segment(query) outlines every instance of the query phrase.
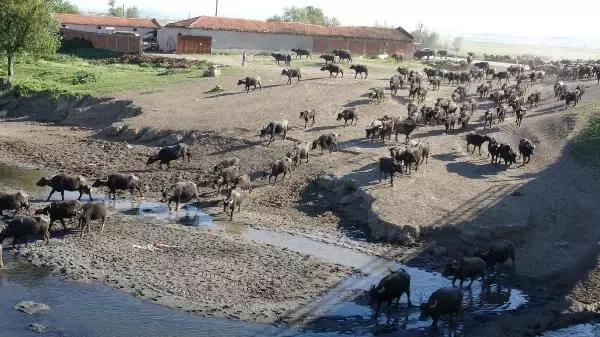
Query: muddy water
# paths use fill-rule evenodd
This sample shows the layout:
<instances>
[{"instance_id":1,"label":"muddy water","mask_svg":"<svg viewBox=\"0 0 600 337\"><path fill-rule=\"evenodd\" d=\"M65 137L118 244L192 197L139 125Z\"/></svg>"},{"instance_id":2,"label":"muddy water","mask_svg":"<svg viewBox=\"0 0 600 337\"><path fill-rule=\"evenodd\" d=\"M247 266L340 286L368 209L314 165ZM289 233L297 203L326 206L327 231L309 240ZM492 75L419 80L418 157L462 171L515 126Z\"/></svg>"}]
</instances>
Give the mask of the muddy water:
<instances>
[{"instance_id":1,"label":"muddy water","mask_svg":"<svg viewBox=\"0 0 600 337\"><path fill-rule=\"evenodd\" d=\"M48 327L45 336L78 337L85 336L89 337L170 336L194 337L235 336L339 336L339 334L316 334L285 329L266 324L254 324L237 321L201 317L143 302L131 296L125 295L111 288L97 284L75 284L62 281L49 275L47 271L16 260L7 259L6 268L0 271L0 336L7 337L36 336L25 328L32 323L38 323ZM27 315L12 309L14 304L25 299L48 304L51 308L47 315L36 317Z\"/></svg>"},{"instance_id":2,"label":"muddy water","mask_svg":"<svg viewBox=\"0 0 600 337\"><path fill-rule=\"evenodd\" d=\"M107 335L130 335L133 330L135 335L156 336L174 335L193 336L263 336L271 334L281 336L336 336L340 333L358 336L369 336L382 328L395 330L399 327L420 335L430 322L418 321L418 307L406 307L406 297L402 298L401 308L394 311L392 325L386 325L386 316L383 309L378 322L372 319L373 308L369 306L366 291L390 271L403 268L412 276L411 299L414 305L426 300L433 291L441 287L450 286L451 282L437 273L425 271L317 239L277 231L263 230L241 224L232 223L224 225L214 223L210 217L192 204L184 206L178 211L169 212L165 204L146 200L119 198L115 201L109 200L104 195L93 193L94 200L103 200L116 210L127 214L151 217L163 222L217 228L261 244L270 244L311 256L329 262L356 268L364 275L345 279L323 296L304 308L299 308L294 317L319 317L301 325L297 323L286 329L272 326L198 317L141 302L130 296L100 285L76 285L58 280L32 267L26 266L16 260L11 262L15 269L3 271L3 283L0 289L0 317L16 317L10 308L18 301L25 299L45 301L56 308L51 314L40 319L42 324L62 329L60 335L69 335L63 331L73 331L73 335L81 335L82 327L86 329L84 335L94 336ZM464 288L465 311L475 316L514 309L526 303L527 298L521 291L500 286L504 281L500 276L483 288L480 282L475 282L470 289ZM0 185L20 186L37 196L36 201L44 201L49 191L34 186L41 173L37 171L26 171L0 167ZM29 324L35 320L22 318L8 325L6 331L21 331L26 320ZM447 335L465 334L460 324L457 330L450 330ZM78 197L78 193L65 193L66 200ZM136 312L125 318L121 316L123 312ZM82 315L88 308L93 311ZM12 178L4 180L2 174ZM96 324L103 321L111 324ZM60 199L58 194L53 200Z\"/></svg>"},{"instance_id":3,"label":"muddy water","mask_svg":"<svg viewBox=\"0 0 600 337\"><path fill-rule=\"evenodd\" d=\"M600 322L596 322L594 323L574 325L573 326L558 330L545 332L542 336L545 337L596 337L600 336Z\"/></svg>"}]
</instances>

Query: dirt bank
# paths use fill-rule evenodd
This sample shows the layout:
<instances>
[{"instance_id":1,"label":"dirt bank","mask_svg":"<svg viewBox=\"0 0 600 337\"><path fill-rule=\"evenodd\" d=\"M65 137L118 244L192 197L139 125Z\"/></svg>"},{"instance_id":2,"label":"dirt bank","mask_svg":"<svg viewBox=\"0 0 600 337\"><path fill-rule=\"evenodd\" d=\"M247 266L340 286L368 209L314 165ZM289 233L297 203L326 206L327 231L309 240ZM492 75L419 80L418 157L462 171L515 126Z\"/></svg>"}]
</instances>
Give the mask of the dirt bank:
<instances>
[{"instance_id":1,"label":"dirt bank","mask_svg":"<svg viewBox=\"0 0 600 337\"><path fill-rule=\"evenodd\" d=\"M82 239L76 234L55 239L47 246L30 244L19 249L18 253L34 264L49 267L55 274L68 279L85 282L101 282L149 301L199 314L263 322L271 322L289 314L293 309L308 304L315 296L329 288L351 271L347 268L319 262L305 256L271 246L260 246L228 234L173 225L154 224L151 219L117 214L112 214L107 223L105 233L100 235L95 227L91 235ZM167 246L147 247L156 243Z\"/></svg>"},{"instance_id":2,"label":"dirt bank","mask_svg":"<svg viewBox=\"0 0 600 337\"><path fill-rule=\"evenodd\" d=\"M115 94L115 101L132 103L144 110L142 114L112 118L89 114L90 120L75 119L50 126L36 120L10 119L0 127L0 149L8 160L96 178L115 172L134 172L145 182L148 198L155 198L163 187L180 179L192 179L203 185L203 205L220 220L225 219L219 209L220 196L206 184L212 166L225 156L240 157L243 172L257 178L270 162L283 156L296 141L316 139L322 132L340 133L340 151L331 154L313 150L308 163L296 168L290 178L271 186L259 179L254 180L255 189L236 216L240 221L330 237L370 248L382 254L402 258L411 263L437 270L449 259L462 254L471 254L476 247L500 239L512 239L517 246L517 268L511 281L534 293L540 288L550 289L539 294L540 298L561 298L566 294L575 294L574 300L594 305L597 280L596 262L600 232L597 228L600 183L596 174L582 167L569 156L569 140L581 125L577 118L584 110L564 110L564 102L557 102L551 95L552 81L535 85L532 90L541 90L543 98L539 108L529 110L521 128L516 126L510 112L506 121L483 131L481 115L494 105L482 99L469 128L445 135L442 126L420 128L410 137L429 141L433 150L429 161L411 174L396 178L394 188L378 180L377 159L389 153L387 147L400 145L392 139L384 145L364 140L364 126L382 115L406 116L406 88L397 97L386 99L381 105L369 104L365 96L370 87L383 85L395 71L392 65L372 69L368 80L354 80L353 76L331 79L316 70L313 64L305 63L306 79L299 84L286 85L277 66L255 63L240 76L260 74L264 81L263 90L247 94L235 85L237 77L227 76L199 81L193 85L175 85L153 92L123 92ZM537 145L536 152L528 166L516 165L504 171L504 165L490 165L485 145L481 155L466 150L465 131L485 133L515 148L520 138L531 138ZM158 138L144 139L148 127L170 133L194 134L191 163L175 163L168 172L145 166L147 156L155 152ZM270 121L287 119L291 126L287 140L278 139L269 146L258 138L258 131ZM359 126L343 127L334 117L344 106L359 106ZM373 238L398 242L402 245L355 241L348 228L365 228ZM298 119L299 110L317 108L317 124L304 130L304 122ZM454 88L444 85L439 92L430 92L426 98L429 105L437 98L449 96ZM108 136L104 130L117 120L129 129ZM598 100L600 92L596 86L589 87L583 102ZM525 316L534 322L546 309L538 307ZM161 241L175 241L170 228L161 232ZM224 86L225 92L218 94L205 93L217 84ZM498 331L505 331L507 321L500 320Z\"/></svg>"}]
</instances>

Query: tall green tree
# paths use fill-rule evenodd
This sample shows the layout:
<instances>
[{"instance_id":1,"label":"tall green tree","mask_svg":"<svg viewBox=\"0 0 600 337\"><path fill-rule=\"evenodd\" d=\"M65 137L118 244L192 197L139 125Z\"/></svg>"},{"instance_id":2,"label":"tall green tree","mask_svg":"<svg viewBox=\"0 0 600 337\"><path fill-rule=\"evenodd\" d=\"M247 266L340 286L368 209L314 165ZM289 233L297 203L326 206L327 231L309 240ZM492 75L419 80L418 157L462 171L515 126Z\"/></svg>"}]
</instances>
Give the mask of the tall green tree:
<instances>
[{"instance_id":1,"label":"tall green tree","mask_svg":"<svg viewBox=\"0 0 600 337\"><path fill-rule=\"evenodd\" d=\"M7 72L9 77L13 76L14 72L14 61L16 57L26 53L35 56L39 56L55 52L58 46L59 39L57 33L58 23L52 14L53 7L51 3L46 0L2 0L0 16L0 53L7 58Z\"/></svg>"},{"instance_id":2,"label":"tall green tree","mask_svg":"<svg viewBox=\"0 0 600 337\"><path fill-rule=\"evenodd\" d=\"M79 8L75 5L66 0L50 0L51 3L53 7L52 10L55 14L56 13L81 14Z\"/></svg>"},{"instance_id":3,"label":"tall green tree","mask_svg":"<svg viewBox=\"0 0 600 337\"><path fill-rule=\"evenodd\" d=\"M133 6L134 7L129 7L127 8L125 13L125 17L130 18L139 18L140 16L139 10L137 7Z\"/></svg>"},{"instance_id":4,"label":"tall green tree","mask_svg":"<svg viewBox=\"0 0 600 337\"><path fill-rule=\"evenodd\" d=\"M431 32L426 29L422 29L424 30L416 30L410 33L415 37L415 41L421 41L421 48L436 48L439 44L439 34L436 32Z\"/></svg>"},{"instance_id":5,"label":"tall green tree","mask_svg":"<svg viewBox=\"0 0 600 337\"><path fill-rule=\"evenodd\" d=\"M311 6L301 7L294 6L290 7L285 7L283 15L276 15L267 19L267 21L274 22L296 22L313 24L320 25L335 26L339 26L340 24L339 20L334 17L327 17L324 13L322 9Z\"/></svg>"},{"instance_id":6,"label":"tall green tree","mask_svg":"<svg viewBox=\"0 0 600 337\"><path fill-rule=\"evenodd\" d=\"M124 16L123 10L122 6L117 6L115 0L109 0L108 3L109 8L107 13L109 16L122 17Z\"/></svg>"},{"instance_id":7,"label":"tall green tree","mask_svg":"<svg viewBox=\"0 0 600 337\"><path fill-rule=\"evenodd\" d=\"M456 37L453 41L453 46L455 50L455 51L459 52L461 48L464 40L463 37Z\"/></svg>"}]
</instances>

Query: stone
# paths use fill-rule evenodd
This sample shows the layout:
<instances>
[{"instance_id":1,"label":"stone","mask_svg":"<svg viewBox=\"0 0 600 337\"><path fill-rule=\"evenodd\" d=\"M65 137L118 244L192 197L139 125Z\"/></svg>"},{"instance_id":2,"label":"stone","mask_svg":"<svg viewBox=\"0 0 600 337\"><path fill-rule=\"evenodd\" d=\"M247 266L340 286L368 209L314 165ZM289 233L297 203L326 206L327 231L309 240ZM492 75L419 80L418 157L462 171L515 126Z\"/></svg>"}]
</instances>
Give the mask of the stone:
<instances>
[{"instance_id":1,"label":"stone","mask_svg":"<svg viewBox=\"0 0 600 337\"><path fill-rule=\"evenodd\" d=\"M179 134L175 133L173 133L163 138L158 141L158 146L164 147L165 146L174 145L180 143L183 138L183 136Z\"/></svg>"},{"instance_id":2,"label":"stone","mask_svg":"<svg viewBox=\"0 0 600 337\"><path fill-rule=\"evenodd\" d=\"M50 309L51 308L47 305L42 303L38 303L33 301L22 301L16 304L15 303L14 309L25 313L31 315L44 315L48 313Z\"/></svg>"},{"instance_id":3,"label":"stone","mask_svg":"<svg viewBox=\"0 0 600 337\"><path fill-rule=\"evenodd\" d=\"M556 241L555 246L560 247L568 247L569 245L569 243L565 241L559 241L561 242L557 242Z\"/></svg>"},{"instance_id":4,"label":"stone","mask_svg":"<svg viewBox=\"0 0 600 337\"><path fill-rule=\"evenodd\" d=\"M147 128L145 132L143 131L139 133L143 133L139 136L139 140L143 142L151 141L164 137L164 131L158 129L152 128Z\"/></svg>"},{"instance_id":5,"label":"stone","mask_svg":"<svg viewBox=\"0 0 600 337\"><path fill-rule=\"evenodd\" d=\"M204 71L204 76L207 77L217 77L221 75L221 73L220 69L218 65L211 65L208 69Z\"/></svg>"},{"instance_id":6,"label":"stone","mask_svg":"<svg viewBox=\"0 0 600 337\"><path fill-rule=\"evenodd\" d=\"M47 328L43 325L36 323L31 323L27 328L32 331L36 333L44 333L46 329Z\"/></svg>"},{"instance_id":7,"label":"stone","mask_svg":"<svg viewBox=\"0 0 600 337\"><path fill-rule=\"evenodd\" d=\"M113 136L111 137L117 136L124 130L125 126L125 124L121 122L116 122L112 124L109 127L105 128L104 133L108 136Z\"/></svg>"}]
</instances>

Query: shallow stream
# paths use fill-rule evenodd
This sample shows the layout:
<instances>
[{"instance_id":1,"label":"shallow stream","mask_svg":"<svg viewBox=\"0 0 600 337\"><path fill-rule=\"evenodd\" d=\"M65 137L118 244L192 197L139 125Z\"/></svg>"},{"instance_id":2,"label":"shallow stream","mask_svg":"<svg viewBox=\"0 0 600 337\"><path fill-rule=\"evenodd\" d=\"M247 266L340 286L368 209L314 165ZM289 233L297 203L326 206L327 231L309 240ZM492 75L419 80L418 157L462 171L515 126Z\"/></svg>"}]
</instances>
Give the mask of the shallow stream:
<instances>
[{"instance_id":1,"label":"shallow stream","mask_svg":"<svg viewBox=\"0 0 600 337\"><path fill-rule=\"evenodd\" d=\"M206 214L192 204L171 213L164 203L144 200L133 201L129 198L118 198L114 202L100 194L92 194L94 200L103 200L116 211L132 215L148 216L162 222L196 226L211 226L258 243L274 245L329 262L356 268L364 274L347 278L309 305L300 309L297 316L318 317L307 324L292 324L286 327L196 316L141 301L132 296L99 284L84 284L62 281L50 275L44 270L11 258L10 252L5 252L7 269L0 271L0 318L0 330L3 336L22 336L28 323L38 322L49 327L49 335L66 336L319 336L371 336L374 332L403 331L403 335L428 335L426 328L432 321L418 321L418 307L407 307L405 295L401 300L400 309L393 310L392 321L388 325L384 306L377 322L372 318L373 307L369 306L367 292L371 284L375 284L391 270L403 268L411 275L411 301L416 305L426 300L434 290L451 285L451 281L437 273L411 267L323 240L285 232L260 229L242 224L217 224ZM527 302L527 296L520 291L502 286L504 277L498 276L483 289L479 280L469 289L463 289L465 314L474 315L494 314L518 308ZM0 185L22 188L35 195L33 209L47 196L48 188L41 189L34 185L41 175L40 171L15 169L9 166L0 166ZM20 300L32 300L50 304L51 312L36 319L11 309ZM456 330L442 325L441 336L469 335L460 324ZM66 200L76 198L78 193L65 193ZM60 200L60 194L55 194L52 200Z\"/></svg>"}]
</instances>

